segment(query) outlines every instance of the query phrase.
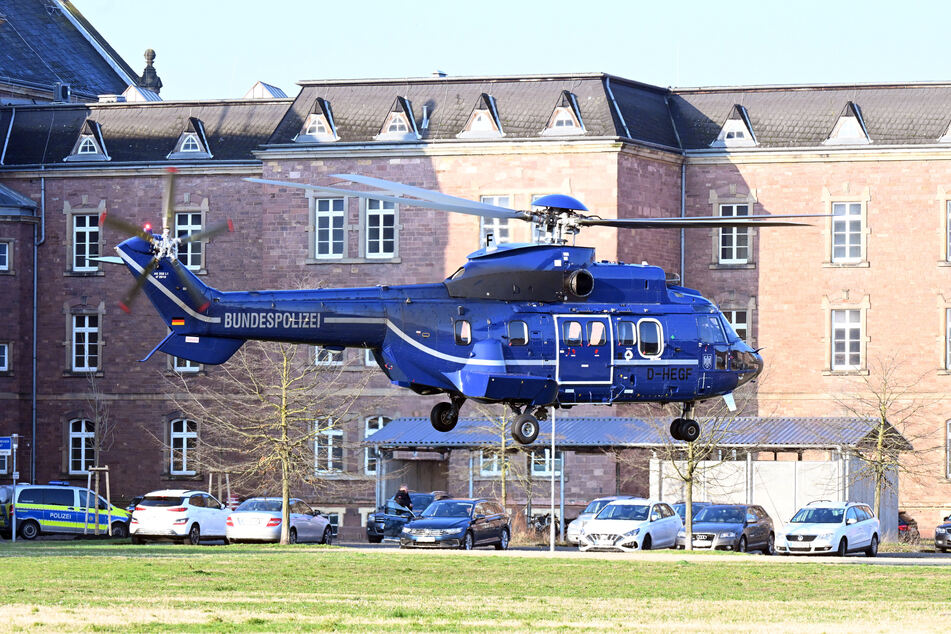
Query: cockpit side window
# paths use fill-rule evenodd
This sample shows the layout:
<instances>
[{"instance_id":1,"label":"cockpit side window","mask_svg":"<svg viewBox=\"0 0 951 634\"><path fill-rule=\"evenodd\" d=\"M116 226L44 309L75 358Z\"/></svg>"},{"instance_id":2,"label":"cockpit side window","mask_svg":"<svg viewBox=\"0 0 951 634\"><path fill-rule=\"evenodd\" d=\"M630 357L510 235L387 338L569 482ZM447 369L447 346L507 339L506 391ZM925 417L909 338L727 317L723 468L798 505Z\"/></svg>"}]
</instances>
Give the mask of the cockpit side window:
<instances>
[{"instance_id":1,"label":"cockpit side window","mask_svg":"<svg viewBox=\"0 0 951 634\"><path fill-rule=\"evenodd\" d=\"M662 329L660 323L653 319L644 319L638 322L639 348L640 354L645 357L655 357L660 356L663 351L663 346Z\"/></svg>"},{"instance_id":2,"label":"cockpit side window","mask_svg":"<svg viewBox=\"0 0 951 634\"><path fill-rule=\"evenodd\" d=\"M597 321L592 321L587 324L588 346L601 346L605 344L606 338L606 330L603 322Z\"/></svg>"},{"instance_id":3,"label":"cockpit side window","mask_svg":"<svg viewBox=\"0 0 951 634\"><path fill-rule=\"evenodd\" d=\"M699 315L697 319L700 340L702 343L715 344L720 344L727 343L727 339L719 320L716 315Z\"/></svg>"},{"instance_id":4,"label":"cockpit side window","mask_svg":"<svg viewBox=\"0 0 951 634\"><path fill-rule=\"evenodd\" d=\"M622 321L624 320L618 322L618 345L625 346L631 346L636 343L635 324L630 321Z\"/></svg>"},{"instance_id":5,"label":"cockpit side window","mask_svg":"<svg viewBox=\"0 0 951 634\"><path fill-rule=\"evenodd\" d=\"M455 342L459 345L467 345L471 343L471 327L469 321L465 320L457 320L454 324Z\"/></svg>"},{"instance_id":6,"label":"cockpit side window","mask_svg":"<svg viewBox=\"0 0 951 634\"><path fill-rule=\"evenodd\" d=\"M520 320L515 320L508 323L508 329L509 345L514 346L523 346L528 344L529 336L527 323Z\"/></svg>"},{"instance_id":7,"label":"cockpit side window","mask_svg":"<svg viewBox=\"0 0 951 634\"><path fill-rule=\"evenodd\" d=\"M566 344L571 345L582 345L582 332L583 332L581 323L577 321L566 321L563 326L563 337Z\"/></svg>"}]
</instances>

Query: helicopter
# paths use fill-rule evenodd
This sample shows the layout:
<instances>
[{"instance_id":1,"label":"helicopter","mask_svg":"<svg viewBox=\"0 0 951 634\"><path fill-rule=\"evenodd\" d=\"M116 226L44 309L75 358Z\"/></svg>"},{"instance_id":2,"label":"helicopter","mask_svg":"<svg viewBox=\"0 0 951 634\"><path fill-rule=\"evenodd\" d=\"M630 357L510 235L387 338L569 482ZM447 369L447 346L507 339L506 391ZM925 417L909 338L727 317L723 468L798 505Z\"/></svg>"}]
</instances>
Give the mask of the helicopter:
<instances>
[{"instance_id":1,"label":"helicopter","mask_svg":"<svg viewBox=\"0 0 951 634\"><path fill-rule=\"evenodd\" d=\"M249 339L312 344L336 351L349 347L367 348L391 383L423 395L448 395L431 409L431 424L440 433L453 430L465 401L506 404L516 415L510 433L519 444L532 444L550 409L587 404L642 403L680 403L683 413L670 424L671 437L688 442L698 439L701 429L692 414L698 401L722 396L733 410L733 390L757 377L764 367L761 354L742 341L715 304L654 265L596 261L594 248L567 244L585 227L648 228L795 226L806 224L794 220L818 215L768 215L617 219L599 218L573 197L555 193L535 200L531 210L515 210L363 175L338 173L332 177L385 192L251 178L246 181L272 186L306 189L459 213L532 222L545 229L546 242L529 244L485 244L446 280L422 284L302 290L220 291L205 284L177 260L181 245L234 229L230 220L191 236L171 236L174 170L165 179L163 232L157 233L104 213L100 223L133 235L115 247L119 258L137 279L120 304L127 313L134 298L143 290L167 325L170 332L142 361L158 351L203 364L223 364Z\"/></svg>"}]
</instances>

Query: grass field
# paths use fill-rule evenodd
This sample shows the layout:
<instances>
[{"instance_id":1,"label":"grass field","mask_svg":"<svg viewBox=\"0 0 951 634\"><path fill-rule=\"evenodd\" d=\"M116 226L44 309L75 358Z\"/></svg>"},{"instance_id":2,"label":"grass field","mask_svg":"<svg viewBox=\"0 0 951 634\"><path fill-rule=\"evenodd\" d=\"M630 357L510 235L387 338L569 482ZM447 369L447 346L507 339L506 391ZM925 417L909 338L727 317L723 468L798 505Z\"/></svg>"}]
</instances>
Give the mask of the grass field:
<instances>
[{"instance_id":1,"label":"grass field","mask_svg":"<svg viewBox=\"0 0 951 634\"><path fill-rule=\"evenodd\" d=\"M293 631L308 630L379 631L533 630L844 631L945 631L951 621L951 567L834 565L738 555L726 559L671 552L659 558L631 556L611 559L526 557L511 553L441 553L344 549L318 546L224 546L193 547L81 541L49 541L0 545L0 631Z\"/></svg>"}]
</instances>

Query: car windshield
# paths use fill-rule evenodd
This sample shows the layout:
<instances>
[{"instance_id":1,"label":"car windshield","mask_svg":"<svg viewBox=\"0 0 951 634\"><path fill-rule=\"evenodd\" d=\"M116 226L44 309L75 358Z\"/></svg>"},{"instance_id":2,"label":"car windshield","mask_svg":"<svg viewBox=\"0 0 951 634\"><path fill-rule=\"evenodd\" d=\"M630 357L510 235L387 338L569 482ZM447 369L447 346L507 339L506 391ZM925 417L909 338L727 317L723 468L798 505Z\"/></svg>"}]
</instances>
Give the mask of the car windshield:
<instances>
[{"instance_id":1,"label":"car windshield","mask_svg":"<svg viewBox=\"0 0 951 634\"><path fill-rule=\"evenodd\" d=\"M584 509L583 513L590 514L595 514L601 510L605 506L611 501L609 500L596 500L591 502L590 502L588 506Z\"/></svg>"},{"instance_id":2,"label":"car windshield","mask_svg":"<svg viewBox=\"0 0 951 634\"><path fill-rule=\"evenodd\" d=\"M624 505L608 504L597 514L596 519L623 520L627 520L642 521L648 519L649 506L645 505Z\"/></svg>"},{"instance_id":3,"label":"car windshield","mask_svg":"<svg viewBox=\"0 0 951 634\"><path fill-rule=\"evenodd\" d=\"M148 507L171 507L184 505L184 498L180 496L148 496L139 501L139 506Z\"/></svg>"},{"instance_id":4,"label":"car windshield","mask_svg":"<svg viewBox=\"0 0 951 634\"><path fill-rule=\"evenodd\" d=\"M744 509L731 507L723 508L707 507L700 510L695 518L695 522L727 523L744 523L746 514Z\"/></svg>"},{"instance_id":5,"label":"car windshield","mask_svg":"<svg viewBox=\"0 0 951 634\"><path fill-rule=\"evenodd\" d=\"M238 512L244 511L251 512L281 512L282 500L254 499L249 499L239 505L235 510Z\"/></svg>"},{"instance_id":6,"label":"car windshield","mask_svg":"<svg viewBox=\"0 0 951 634\"><path fill-rule=\"evenodd\" d=\"M807 523L836 524L842 522L844 515L844 509L836 508L803 508L798 511L790 521L792 523Z\"/></svg>"},{"instance_id":7,"label":"car windshield","mask_svg":"<svg viewBox=\"0 0 951 634\"><path fill-rule=\"evenodd\" d=\"M413 509L417 510L424 509L434 501L434 495L421 493L410 493L410 497Z\"/></svg>"},{"instance_id":8,"label":"car windshield","mask_svg":"<svg viewBox=\"0 0 951 634\"><path fill-rule=\"evenodd\" d=\"M437 501L429 505L422 513L422 517L469 517L474 504L469 502Z\"/></svg>"}]
</instances>

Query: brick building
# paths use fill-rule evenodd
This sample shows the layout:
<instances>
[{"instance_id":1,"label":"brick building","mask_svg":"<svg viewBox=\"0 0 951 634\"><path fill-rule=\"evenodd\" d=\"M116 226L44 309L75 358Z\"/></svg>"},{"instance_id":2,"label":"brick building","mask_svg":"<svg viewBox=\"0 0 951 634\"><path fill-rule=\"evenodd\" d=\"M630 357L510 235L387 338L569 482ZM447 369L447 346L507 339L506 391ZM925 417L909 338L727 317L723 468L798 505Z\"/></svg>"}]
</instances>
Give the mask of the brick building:
<instances>
[{"instance_id":1,"label":"brick building","mask_svg":"<svg viewBox=\"0 0 951 634\"><path fill-rule=\"evenodd\" d=\"M873 371L876 360L899 353L905 377L924 376L911 392L932 406L916 419L916 448L929 461L925 477L901 479L901 501L925 530L951 509L950 414L942 409L951 381L951 292L945 290L951 267L951 145L951 84L929 84L702 89L664 89L605 74L303 82L296 97L189 102L22 104L0 107L0 316L8 326L0 334L0 435L21 434L20 473L35 480L84 478L96 432L89 415L89 392L106 393L118 431L98 459L112 468L114 496L122 498L163 486L199 486L205 477L169 448L200 441L200 426L178 418L163 394L164 374L185 373L195 382L213 370L157 357L137 363L164 335L166 327L143 301L131 317L116 308L132 279L124 269L85 260L85 254L108 254L122 236L96 226L102 209L137 223L159 222L161 176L170 164L180 171L174 206L179 230L191 231L231 217L239 230L203 243L189 262L208 284L226 290L290 286L303 275L329 286L430 282L449 274L480 244L485 230L502 240L530 241L532 227L479 222L475 217L301 194L299 190L247 184L245 176L331 184L331 173L361 173L522 209L543 193L570 193L602 217L830 213L833 217L806 228L779 230L617 232L606 228L590 229L578 243L597 246L600 258L659 264L719 303L741 334L764 351L768 369L757 392L760 416L831 416L843 413L835 397ZM341 526L355 530L374 503L377 459L361 441L391 418L427 416L435 400L398 391L376 378L353 417L316 449L315 472L326 485L319 506L338 513ZM565 453L586 494L616 491L615 463L609 455ZM393 229L393 243L370 242L367 225ZM356 372L372 372L362 350L350 350Z\"/></svg>"}]
</instances>

